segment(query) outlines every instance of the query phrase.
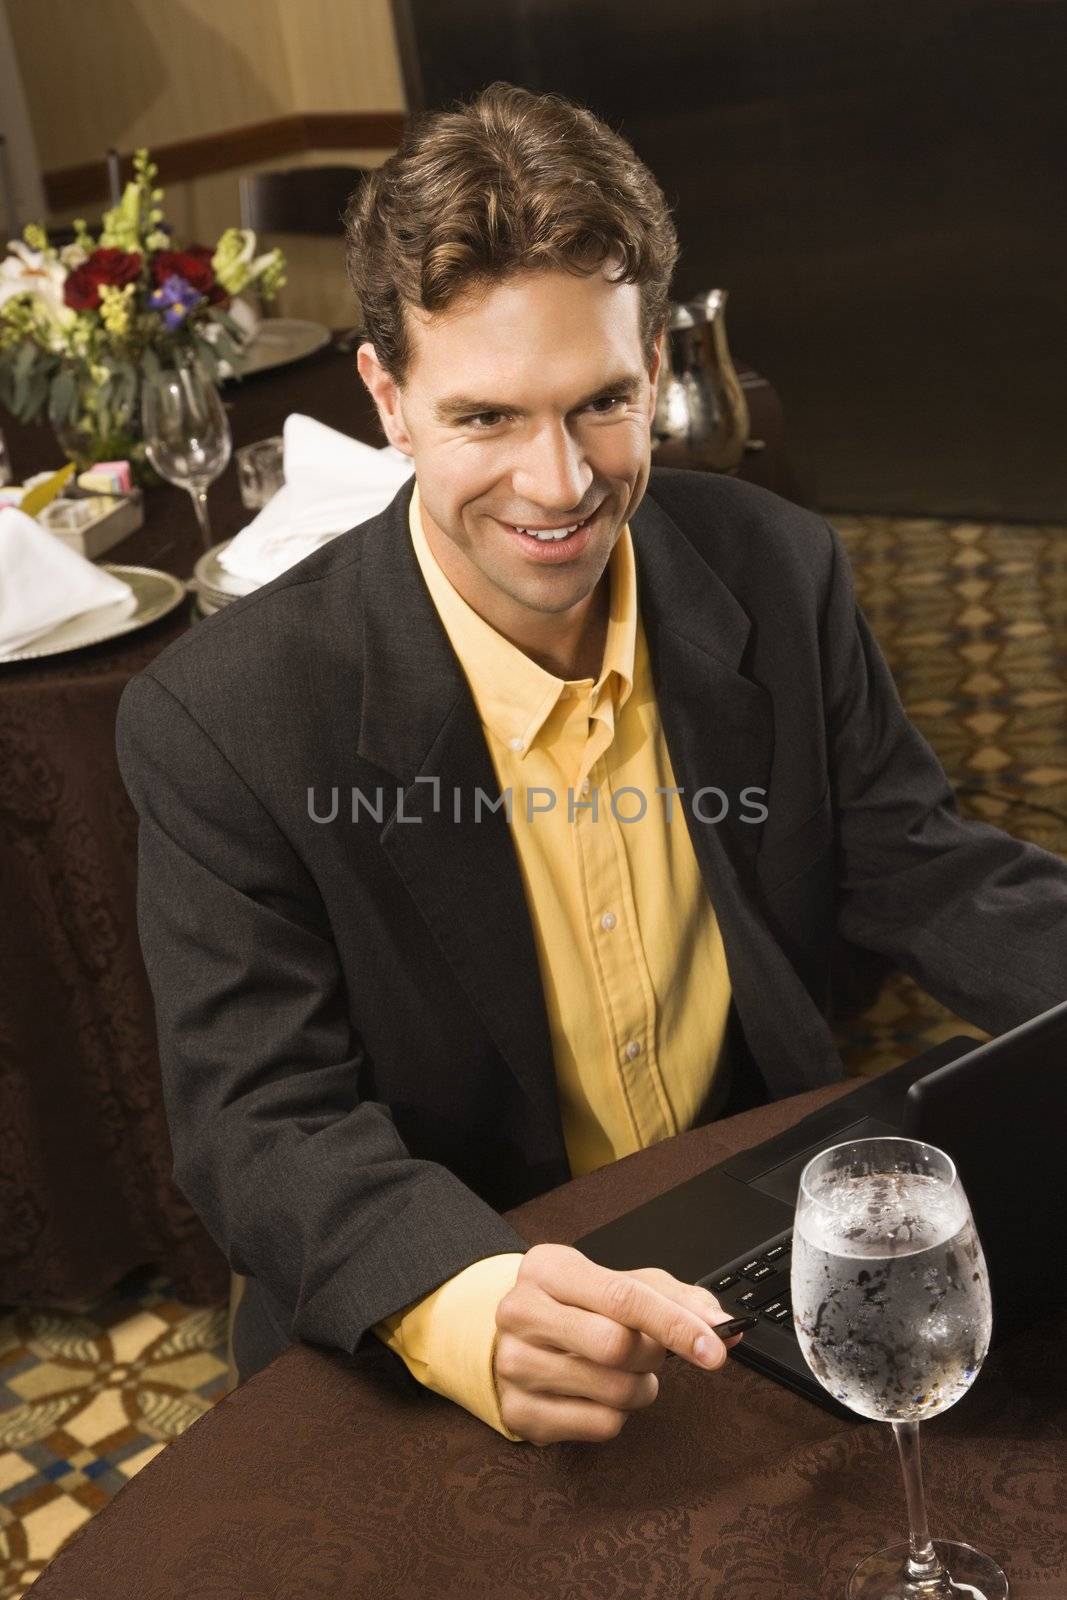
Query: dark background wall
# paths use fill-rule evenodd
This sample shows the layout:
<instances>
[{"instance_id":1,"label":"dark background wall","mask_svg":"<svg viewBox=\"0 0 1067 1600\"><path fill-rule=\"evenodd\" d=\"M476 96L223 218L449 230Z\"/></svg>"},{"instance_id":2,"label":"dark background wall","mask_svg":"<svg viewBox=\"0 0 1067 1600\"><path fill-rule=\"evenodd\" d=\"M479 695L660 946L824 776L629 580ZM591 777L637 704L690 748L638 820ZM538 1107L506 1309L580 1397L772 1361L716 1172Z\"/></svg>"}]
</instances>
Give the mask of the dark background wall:
<instances>
[{"instance_id":1,"label":"dark background wall","mask_svg":"<svg viewBox=\"0 0 1067 1600\"><path fill-rule=\"evenodd\" d=\"M728 326L733 351L770 376L784 399L791 456L823 509L1066 521L1067 188L1067 3L1063 0L448 0L394 0L411 107L437 108L498 78L576 98L620 131L655 172L674 210L682 247L673 293L679 300L714 285L729 288Z\"/></svg>"}]
</instances>

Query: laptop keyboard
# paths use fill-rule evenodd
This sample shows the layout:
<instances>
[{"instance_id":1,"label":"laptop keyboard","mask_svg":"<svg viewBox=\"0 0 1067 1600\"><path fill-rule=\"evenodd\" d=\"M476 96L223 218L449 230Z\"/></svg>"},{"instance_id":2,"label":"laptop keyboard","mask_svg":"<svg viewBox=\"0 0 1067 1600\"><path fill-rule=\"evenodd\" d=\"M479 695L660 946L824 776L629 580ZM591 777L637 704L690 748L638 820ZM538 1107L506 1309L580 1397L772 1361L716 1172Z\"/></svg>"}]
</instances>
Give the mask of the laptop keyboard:
<instances>
[{"instance_id":1,"label":"laptop keyboard","mask_svg":"<svg viewBox=\"0 0 1067 1600\"><path fill-rule=\"evenodd\" d=\"M740 1262L697 1281L715 1295L724 1309L735 1315L758 1313L762 1319L772 1324L792 1326L793 1321L790 1292L790 1274L792 1229Z\"/></svg>"}]
</instances>

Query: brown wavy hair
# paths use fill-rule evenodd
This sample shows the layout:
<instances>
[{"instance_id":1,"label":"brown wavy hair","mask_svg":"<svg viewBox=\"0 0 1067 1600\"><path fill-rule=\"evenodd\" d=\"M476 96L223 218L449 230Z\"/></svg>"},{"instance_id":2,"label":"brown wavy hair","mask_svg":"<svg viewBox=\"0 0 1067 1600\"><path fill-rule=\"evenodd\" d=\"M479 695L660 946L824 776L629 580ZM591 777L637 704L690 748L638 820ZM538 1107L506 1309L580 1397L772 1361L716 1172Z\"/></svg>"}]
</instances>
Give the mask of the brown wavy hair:
<instances>
[{"instance_id":1,"label":"brown wavy hair","mask_svg":"<svg viewBox=\"0 0 1067 1600\"><path fill-rule=\"evenodd\" d=\"M564 270L583 276L611 262L610 280L639 286L641 346L647 369L652 364L654 340L668 318L668 289L680 249L663 191L628 143L585 108L553 93L536 93L496 80L469 102L414 117L396 153L370 174L350 201L345 217L347 273L362 310L362 327L383 369L403 388L410 367L411 345L404 309L407 304L436 314L466 292L487 288L521 272Z\"/></svg>"}]
</instances>

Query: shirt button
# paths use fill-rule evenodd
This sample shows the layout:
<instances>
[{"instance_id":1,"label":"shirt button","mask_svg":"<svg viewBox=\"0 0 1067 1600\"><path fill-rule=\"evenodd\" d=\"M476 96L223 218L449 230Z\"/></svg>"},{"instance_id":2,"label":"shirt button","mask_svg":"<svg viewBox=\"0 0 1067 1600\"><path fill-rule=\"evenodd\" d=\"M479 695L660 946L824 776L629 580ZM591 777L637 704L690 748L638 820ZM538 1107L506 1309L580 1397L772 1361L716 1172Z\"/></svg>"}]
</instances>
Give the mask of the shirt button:
<instances>
[{"instance_id":1,"label":"shirt button","mask_svg":"<svg viewBox=\"0 0 1067 1600\"><path fill-rule=\"evenodd\" d=\"M606 912L601 918L601 927L607 931L611 931L616 925L616 917L614 913Z\"/></svg>"},{"instance_id":2,"label":"shirt button","mask_svg":"<svg viewBox=\"0 0 1067 1600\"><path fill-rule=\"evenodd\" d=\"M635 1040L631 1040L625 1047L625 1052L626 1056L629 1060L633 1060L641 1053L641 1046L639 1042Z\"/></svg>"},{"instance_id":3,"label":"shirt button","mask_svg":"<svg viewBox=\"0 0 1067 1600\"><path fill-rule=\"evenodd\" d=\"M523 748L523 740L519 737L514 737L509 740L509 747L514 751L521 751Z\"/></svg>"}]
</instances>

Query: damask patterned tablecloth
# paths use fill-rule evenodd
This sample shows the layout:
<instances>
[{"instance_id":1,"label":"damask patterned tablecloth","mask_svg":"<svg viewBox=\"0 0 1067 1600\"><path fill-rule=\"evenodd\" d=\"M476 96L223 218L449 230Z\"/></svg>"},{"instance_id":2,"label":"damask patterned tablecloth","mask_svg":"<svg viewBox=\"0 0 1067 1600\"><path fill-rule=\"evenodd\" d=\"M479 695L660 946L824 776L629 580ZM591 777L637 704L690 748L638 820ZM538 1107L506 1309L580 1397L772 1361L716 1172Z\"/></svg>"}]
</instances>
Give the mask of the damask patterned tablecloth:
<instances>
[{"instance_id":1,"label":"damask patterned tablecloth","mask_svg":"<svg viewBox=\"0 0 1067 1600\"><path fill-rule=\"evenodd\" d=\"M136 817L121 782L114 751L115 714L124 685L194 621L191 599L168 617L114 644L100 643L64 656L0 666L0 1305L87 1306L132 1269L151 1262L169 1275L180 1298L205 1305L226 1300L230 1280L227 1262L171 1179L171 1153L160 1087L152 1002L135 929ZM290 412L301 412L378 447L386 441L352 355L331 348L299 364L252 376L223 390L236 446L279 433ZM144 527L101 558L109 562L155 566L187 579L203 550L187 492L165 485L147 492ZM773 387L743 367L754 435L767 441L764 451L746 457L741 475L784 493L792 492L782 448L782 411ZM60 464L50 429L22 425L0 412L17 479ZM216 541L234 535L253 515L241 507L234 462L208 493Z\"/></svg>"},{"instance_id":2,"label":"damask patterned tablecloth","mask_svg":"<svg viewBox=\"0 0 1067 1600\"><path fill-rule=\"evenodd\" d=\"M169 1445L61 1551L29 1591L38 1600L241 1600L277 1595L289 1600L441 1600L841 1600L850 1569L866 1554L908 1536L903 1480L889 1424L840 1418L731 1358L723 1372L703 1372L670 1355L655 1404L633 1416L610 1444L515 1445L411 1379L398 1359L370 1336L353 1357L308 1344L293 1345ZM1063 1354L1067 1316L1060 1315L993 1349L970 1392L920 1430L931 1536L970 1542L997 1558L1009 1576L1012 1600L1062 1600L1067 1593L1067 1387ZM780 1130L855 1086L847 1081L702 1127L564 1185L508 1214L527 1241L572 1241L644 1200Z\"/></svg>"}]
</instances>

